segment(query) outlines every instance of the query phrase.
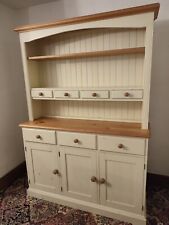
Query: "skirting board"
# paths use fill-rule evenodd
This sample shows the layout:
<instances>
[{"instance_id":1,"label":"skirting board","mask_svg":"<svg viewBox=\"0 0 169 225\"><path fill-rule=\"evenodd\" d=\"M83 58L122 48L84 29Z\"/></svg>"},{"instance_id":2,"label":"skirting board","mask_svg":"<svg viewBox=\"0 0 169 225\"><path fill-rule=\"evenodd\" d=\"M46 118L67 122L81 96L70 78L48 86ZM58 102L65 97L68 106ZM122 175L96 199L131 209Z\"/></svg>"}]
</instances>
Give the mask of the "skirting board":
<instances>
[{"instance_id":1,"label":"skirting board","mask_svg":"<svg viewBox=\"0 0 169 225\"><path fill-rule=\"evenodd\" d=\"M1 178L0 179L0 192L2 192L12 184L17 178L21 177L26 174L26 165L25 161L19 165L4 176Z\"/></svg>"},{"instance_id":2,"label":"skirting board","mask_svg":"<svg viewBox=\"0 0 169 225\"><path fill-rule=\"evenodd\" d=\"M157 185L157 186L162 184L163 186L168 187L169 187L169 176L167 176L156 174L148 173L147 176L147 186L152 185Z\"/></svg>"},{"instance_id":3,"label":"skirting board","mask_svg":"<svg viewBox=\"0 0 169 225\"><path fill-rule=\"evenodd\" d=\"M79 209L84 211L88 211L92 213L97 214L115 219L122 221L128 222L132 224L133 225L146 225L146 220L144 216L138 215L133 213L122 211L124 210L119 210L111 208L97 204L89 202L82 201L77 199L74 199L61 195L50 193L44 191L38 190L31 188L29 188L28 191L28 195L34 197L49 201L68 206L74 208Z\"/></svg>"}]
</instances>

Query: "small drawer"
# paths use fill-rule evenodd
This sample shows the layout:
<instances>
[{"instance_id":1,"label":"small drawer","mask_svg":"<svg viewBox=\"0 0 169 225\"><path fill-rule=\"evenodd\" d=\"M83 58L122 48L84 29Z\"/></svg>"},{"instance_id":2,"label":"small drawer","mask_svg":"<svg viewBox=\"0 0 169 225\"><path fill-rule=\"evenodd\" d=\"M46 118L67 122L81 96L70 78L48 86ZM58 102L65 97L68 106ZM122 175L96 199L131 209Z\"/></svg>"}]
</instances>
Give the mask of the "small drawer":
<instances>
[{"instance_id":1,"label":"small drawer","mask_svg":"<svg viewBox=\"0 0 169 225\"><path fill-rule=\"evenodd\" d=\"M85 148L94 149L96 149L96 135L90 134L86 134L63 132L59 132L57 133L58 143L60 145L69 146Z\"/></svg>"},{"instance_id":2,"label":"small drawer","mask_svg":"<svg viewBox=\"0 0 169 225\"><path fill-rule=\"evenodd\" d=\"M145 139L143 138L134 138L109 136L98 136L98 148L101 150L113 151L114 152L127 153L139 155L144 155L145 153Z\"/></svg>"},{"instance_id":3,"label":"small drawer","mask_svg":"<svg viewBox=\"0 0 169 225\"><path fill-rule=\"evenodd\" d=\"M54 95L54 98L63 98L67 99L72 98L79 98L79 91L69 90L55 90L53 91Z\"/></svg>"},{"instance_id":4,"label":"small drawer","mask_svg":"<svg viewBox=\"0 0 169 225\"><path fill-rule=\"evenodd\" d=\"M37 89L32 89L31 92L32 98L52 98L53 97L52 90Z\"/></svg>"},{"instance_id":5,"label":"small drawer","mask_svg":"<svg viewBox=\"0 0 169 225\"><path fill-rule=\"evenodd\" d=\"M100 91L96 90L91 90L93 91L80 91L80 97L86 99L105 99L109 98L109 91L99 90Z\"/></svg>"},{"instance_id":6,"label":"small drawer","mask_svg":"<svg viewBox=\"0 0 169 225\"><path fill-rule=\"evenodd\" d=\"M114 90L110 92L110 98L115 99L142 99L143 97L143 90L129 90L125 89L127 90Z\"/></svg>"},{"instance_id":7,"label":"small drawer","mask_svg":"<svg viewBox=\"0 0 169 225\"><path fill-rule=\"evenodd\" d=\"M56 144L56 138L55 131L50 130L34 129L24 128L22 129L23 135L23 139L26 141L42 143Z\"/></svg>"}]
</instances>

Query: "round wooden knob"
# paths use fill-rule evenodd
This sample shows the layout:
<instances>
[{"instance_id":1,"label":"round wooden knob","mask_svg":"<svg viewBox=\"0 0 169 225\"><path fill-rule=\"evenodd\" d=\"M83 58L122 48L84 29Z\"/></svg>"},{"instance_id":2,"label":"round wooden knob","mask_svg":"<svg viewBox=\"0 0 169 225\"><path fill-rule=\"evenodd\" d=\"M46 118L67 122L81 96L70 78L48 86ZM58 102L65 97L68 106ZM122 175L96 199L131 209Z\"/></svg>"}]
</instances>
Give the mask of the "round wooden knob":
<instances>
[{"instance_id":1,"label":"round wooden knob","mask_svg":"<svg viewBox=\"0 0 169 225\"><path fill-rule=\"evenodd\" d=\"M64 93L64 95L65 97L69 96L69 93L65 92L67 93Z\"/></svg>"},{"instance_id":2,"label":"round wooden knob","mask_svg":"<svg viewBox=\"0 0 169 225\"><path fill-rule=\"evenodd\" d=\"M79 140L78 139L74 139L74 143L79 143Z\"/></svg>"},{"instance_id":3,"label":"round wooden knob","mask_svg":"<svg viewBox=\"0 0 169 225\"><path fill-rule=\"evenodd\" d=\"M44 96L44 94L45 93L41 92L40 91L39 96Z\"/></svg>"},{"instance_id":4,"label":"round wooden knob","mask_svg":"<svg viewBox=\"0 0 169 225\"><path fill-rule=\"evenodd\" d=\"M42 139L43 138L39 135L36 135L37 140L38 139Z\"/></svg>"},{"instance_id":5,"label":"round wooden knob","mask_svg":"<svg viewBox=\"0 0 169 225\"><path fill-rule=\"evenodd\" d=\"M92 93L92 96L95 97L97 96L97 93Z\"/></svg>"},{"instance_id":6,"label":"round wooden knob","mask_svg":"<svg viewBox=\"0 0 169 225\"><path fill-rule=\"evenodd\" d=\"M94 176L91 177L91 182L97 182L97 178Z\"/></svg>"},{"instance_id":7,"label":"round wooden knob","mask_svg":"<svg viewBox=\"0 0 169 225\"><path fill-rule=\"evenodd\" d=\"M59 175L59 171L60 170L56 169L53 171L53 174L57 175L55 174Z\"/></svg>"},{"instance_id":8,"label":"round wooden knob","mask_svg":"<svg viewBox=\"0 0 169 225\"><path fill-rule=\"evenodd\" d=\"M101 178L99 182L101 184L103 184L107 181L103 178Z\"/></svg>"},{"instance_id":9,"label":"round wooden knob","mask_svg":"<svg viewBox=\"0 0 169 225\"><path fill-rule=\"evenodd\" d=\"M118 147L119 149L120 147L120 149L124 147L123 144L119 144Z\"/></svg>"},{"instance_id":10,"label":"round wooden knob","mask_svg":"<svg viewBox=\"0 0 169 225\"><path fill-rule=\"evenodd\" d=\"M124 95L125 97L129 97L130 93L129 92L125 92Z\"/></svg>"}]
</instances>

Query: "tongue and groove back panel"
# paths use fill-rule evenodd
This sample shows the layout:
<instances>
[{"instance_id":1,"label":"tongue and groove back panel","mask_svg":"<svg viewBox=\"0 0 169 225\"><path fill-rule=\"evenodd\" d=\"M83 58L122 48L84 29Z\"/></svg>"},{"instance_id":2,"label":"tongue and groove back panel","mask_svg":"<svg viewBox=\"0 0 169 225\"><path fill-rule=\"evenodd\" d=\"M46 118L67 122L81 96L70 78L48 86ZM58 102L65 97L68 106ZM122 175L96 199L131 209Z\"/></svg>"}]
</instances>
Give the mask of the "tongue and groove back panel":
<instances>
[{"instance_id":1,"label":"tongue and groove back panel","mask_svg":"<svg viewBox=\"0 0 169 225\"><path fill-rule=\"evenodd\" d=\"M143 75L144 53L134 53L132 54L124 54L113 56L85 57L74 59L69 59L29 61L29 66L30 74L33 78L31 84L31 88L59 88L64 89L69 88L81 90L82 88L87 90L93 88L97 90L106 88L111 89L119 88L134 89L143 89ZM55 55L59 56L72 53L76 53L100 51L119 49L136 48L145 46L145 28L118 28L107 28L103 29L90 29L68 32L44 38L27 43L27 56ZM40 115L38 112L37 117L42 116L51 116L90 119L108 120L137 122L141 122L142 102L113 102L97 101L93 102L85 101L47 101L47 100L40 103L42 109ZM34 105L39 104L35 99ZM35 107L39 109L39 107L34 106L34 111L36 111Z\"/></svg>"},{"instance_id":2,"label":"tongue and groove back panel","mask_svg":"<svg viewBox=\"0 0 169 225\"><path fill-rule=\"evenodd\" d=\"M126 55L82 58L77 59L44 61L32 62L37 64L37 76L40 76L39 85L35 85L35 87L58 87L56 88L72 87L142 87L143 83L143 72L144 54L132 54L130 55ZM145 29L96 29L77 31L56 35L36 41L27 44L30 52L30 45L34 51L34 55L60 55L83 52L102 51L107 50L131 48L144 47L144 43ZM31 51L28 56L31 56Z\"/></svg>"}]
</instances>

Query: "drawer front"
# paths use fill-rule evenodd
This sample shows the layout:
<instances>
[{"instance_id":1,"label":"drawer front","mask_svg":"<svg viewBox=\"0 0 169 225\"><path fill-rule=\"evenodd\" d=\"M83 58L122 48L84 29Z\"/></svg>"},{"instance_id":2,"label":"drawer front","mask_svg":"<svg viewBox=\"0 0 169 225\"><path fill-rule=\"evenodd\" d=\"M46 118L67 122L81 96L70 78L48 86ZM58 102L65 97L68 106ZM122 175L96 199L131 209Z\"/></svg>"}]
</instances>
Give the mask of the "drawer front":
<instances>
[{"instance_id":1,"label":"drawer front","mask_svg":"<svg viewBox=\"0 0 169 225\"><path fill-rule=\"evenodd\" d=\"M91 91L81 91L80 93L80 97L86 99L105 99L109 98L109 92L107 91L100 91L95 90Z\"/></svg>"},{"instance_id":2,"label":"drawer front","mask_svg":"<svg viewBox=\"0 0 169 225\"><path fill-rule=\"evenodd\" d=\"M33 88L31 92L32 98L52 98L53 97L52 90L45 90L41 89L37 90L37 88L35 91Z\"/></svg>"},{"instance_id":3,"label":"drawer front","mask_svg":"<svg viewBox=\"0 0 169 225\"><path fill-rule=\"evenodd\" d=\"M57 90L55 91L54 89L54 97L57 98L69 98L67 99L72 98L79 98L79 91L65 90Z\"/></svg>"},{"instance_id":4,"label":"drawer front","mask_svg":"<svg viewBox=\"0 0 169 225\"><path fill-rule=\"evenodd\" d=\"M63 132L57 132L58 144L61 145L68 146L79 147L83 148L96 149L96 135L90 134L86 134Z\"/></svg>"},{"instance_id":5,"label":"drawer front","mask_svg":"<svg viewBox=\"0 0 169 225\"><path fill-rule=\"evenodd\" d=\"M145 139L143 138L132 138L108 136L98 136L98 148L101 150L113 151L114 152L127 153L139 155L144 155L145 153Z\"/></svg>"},{"instance_id":6,"label":"drawer front","mask_svg":"<svg viewBox=\"0 0 169 225\"><path fill-rule=\"evenodd\" d=\"M143 97L143 90L114 90L116 91L111 91L110 93L110 97L113 99L142 99Z\"/></svg>"},{"instance_id":7,"label":"drawer front","mask_svg":"<svg viewBox=\"0 0 169 225\"><path fill-rule=\"evenodd\" d=\"M35 142L42 143L56 144L56 136L55 131L48 130L36 129L23 128L22 130L23 132L23 137L25 141Z\"/></svg>"}]
</instances>

